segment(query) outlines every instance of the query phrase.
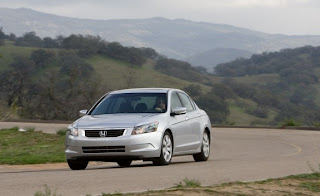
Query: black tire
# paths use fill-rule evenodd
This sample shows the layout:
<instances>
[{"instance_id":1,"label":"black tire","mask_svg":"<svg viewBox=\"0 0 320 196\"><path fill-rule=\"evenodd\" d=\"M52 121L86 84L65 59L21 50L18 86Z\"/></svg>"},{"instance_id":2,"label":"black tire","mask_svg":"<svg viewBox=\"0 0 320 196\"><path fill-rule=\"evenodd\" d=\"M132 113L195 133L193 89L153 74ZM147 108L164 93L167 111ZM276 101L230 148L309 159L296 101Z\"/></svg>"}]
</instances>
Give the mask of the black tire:
<instances>
[{"instance_id":1,"label":"black tire","mask_svg":"<svg viewBox=\"0 0 320 196\"><path fill-rule=\"evenodd\" d=\"M207 161L210 155L210 137L208 132L206 130L203 135L201 148L201 152L197 154L194 154L193 157L196 162L205 161Z\"/></svg>"},{"instance_id":2,"label":"black tire","mask_svg":"<svg viewBox=\"0 0 320 196\"><path fill-rule=\"evenodd\" d=\"M161 150L160 157L154 160L153 159L153 164L157 166L166 165L167 165L171 162L173 151L173 143L172 136L167 132L166 131L162 139L161 144Z\"/></svg>"},{"instance_id":3,"label":"black tire","mask_svg":"<svg viewBox=\"0 0 320 196\"><path fill-rule=\"evenodd\" d=\"M121 160L117 161L117 162L120 167L129 167L131 165L132 161L133 160Z\"/></svg>"},{"instance_id":4,"label":"black tire","mask_svg":"<svg viewBox=\"0 0 320 196\"><path fill-rule=\"evenodd\" d=\"M87 165L88 165L88 161L80 160L67 160L68 164L70 168L70 169L75 170L82 170L86 169Z\"/></svg>"}]
</instances>

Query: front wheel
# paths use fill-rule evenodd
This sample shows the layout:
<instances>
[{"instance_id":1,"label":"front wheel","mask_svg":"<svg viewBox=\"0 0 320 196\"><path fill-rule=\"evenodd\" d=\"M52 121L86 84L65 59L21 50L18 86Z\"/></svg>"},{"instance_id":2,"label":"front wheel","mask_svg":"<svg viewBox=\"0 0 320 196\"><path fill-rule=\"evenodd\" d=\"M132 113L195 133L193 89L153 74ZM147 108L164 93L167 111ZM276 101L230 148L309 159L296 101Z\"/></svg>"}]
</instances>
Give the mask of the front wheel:
<instances>
[{"instance_id":1,"label":"front wheel","mask_svg":"<svg viewBox=\"0 0 320 196\"><path fill-rule=\"evenodd\" d=\"M168 165L171 161L173 150L173 144L171 135L167 132L165 132L165 133L162 140L161 149L160 157L154 160L153 163L153 164L158 166L163 165Z\"/></svg>"},{"instance_id":2,"label":"front wheel","mask_svg":"<svg viewBox=\"0 0 320 196\"><path fill-rule=\"evenodd\" d=\"M207 131L205 131L203 135L201 150L201 152L197 154L193 155L193 157L196 162L203 161L207 161L209 157L210 153L210 140L209 135Z\"/></svg>"},{"instance_id":3,"label":"front wheel","mask_svg":"<svg viewBox=\"0 0 320 196\"><path fill-rule=\"evenodd\" d=\"M83 170L87 167L88 163L88 161L72 160L67 160L68 164L70 168L70 169L75 170Z\"/></svg>"}]
</instances>

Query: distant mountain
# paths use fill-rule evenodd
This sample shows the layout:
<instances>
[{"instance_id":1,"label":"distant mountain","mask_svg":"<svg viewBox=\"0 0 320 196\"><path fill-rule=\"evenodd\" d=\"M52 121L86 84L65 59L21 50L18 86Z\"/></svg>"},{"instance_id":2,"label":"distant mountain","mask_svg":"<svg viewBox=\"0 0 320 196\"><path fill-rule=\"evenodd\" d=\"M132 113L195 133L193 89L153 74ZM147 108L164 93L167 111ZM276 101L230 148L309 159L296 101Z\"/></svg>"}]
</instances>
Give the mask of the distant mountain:
<instances>
[{"instance_id":1,"label":"distant mountain","mask_svg":"<svg viewBox=\"0 0 320 196\"><path fill-rule=\"evenodd\" d=\"M210 50L193 55L186 59L185 60L195 66L202 66L206 68L209 72L213 72L213 68L217 65L221 63L225 63L238 58L249 58L253 53L253 52L245 50L238 49L232 48L215 48Z\"/></svg>"},{"instance_id":2,"label":"distant mountain","mask_svg":"<svg viewBox=\"0 0 320 196\"><path fill-rule=\"evenodd\" d=\"M17 35L21 35L27 32L33 31L42 37L48 36L53 37L60 35L67 36L71 34L85 34L98 35L109 41L117 41L124 45L140 47L151 47L157 50L158 52L173 58L186 59L195 54L218 48L232 48L250 51L253 53L260 53L264 51L273 51L285 48L292 48L307 45L311 45L316 46L320 45L320 36L292 36L264 33L222 24L215 24L200 22L194 22L182 19L171 20L163 18L137 19L101 20L95 20L71 18L54 15L23 8L18 9L0 8L0 24L3 28L4 32L9 33L11 32ZM230 61L234 58L230 53ZM197 61L196 64L201 64Z\"/></svg>"}]
</instances>

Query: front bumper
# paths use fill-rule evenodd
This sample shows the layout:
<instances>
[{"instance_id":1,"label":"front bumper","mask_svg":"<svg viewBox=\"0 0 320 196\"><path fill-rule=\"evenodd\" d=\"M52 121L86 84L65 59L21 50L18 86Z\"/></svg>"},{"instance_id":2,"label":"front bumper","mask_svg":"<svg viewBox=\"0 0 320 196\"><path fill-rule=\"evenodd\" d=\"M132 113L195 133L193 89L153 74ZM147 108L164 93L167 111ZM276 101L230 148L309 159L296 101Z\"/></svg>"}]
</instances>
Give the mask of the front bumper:
<instances>
[{"instance_id":1,"label":"front bumper","mask_svg":"<svg viewBox=\"0 0 320 196\"><path fill-rule=\"evenodd\" d=\"M90 161L116 161L120 159L133 159L131 160L150 159L160 157L161 147L161 139L162 135L159 131L137 135L125 134L123 136L115 137L98 137L94 138L86 137L80 130L79 136L75 136L67 134L66 139L66 145L65 152L67 160L75 160L82 159ZM131 133L131 131L127 131L127 133Z\"/></svg>"}]
</instances>

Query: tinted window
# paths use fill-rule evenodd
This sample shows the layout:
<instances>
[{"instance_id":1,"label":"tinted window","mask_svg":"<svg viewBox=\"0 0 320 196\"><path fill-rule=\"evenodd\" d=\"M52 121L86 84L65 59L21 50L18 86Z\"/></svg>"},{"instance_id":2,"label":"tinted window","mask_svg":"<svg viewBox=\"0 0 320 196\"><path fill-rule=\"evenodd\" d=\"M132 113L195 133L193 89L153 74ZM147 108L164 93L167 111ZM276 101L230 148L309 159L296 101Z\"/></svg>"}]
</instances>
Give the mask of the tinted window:
<instances>
[{"instance_id":1,"label":"tinted window","mask_svg":"<svg viewBox=\"0 0 320 196\"><path fill-rule=\"evenodd\" d=\"M101 101L98 104L91 113L91 115L107 114L124 113L153 113L166 112L167 106L167 97L165 93L125 93L121 94L112 94L107 96Z\"/></svg>"},{"instance_id":2,"label":"tinted window","mask_svg":"<svg viewBox=\"0 0 320 196\"><path fill-rule=\"evenodd\" d=\"M178 93L173 92L175 93L172 93L171 100L171 107L172 109L178 107L183 107L177 94Z\"/></svg>"},{"instance_id":3,"label":"tinted window","mask_svg":"<svg viewBox=\"0 0 320 196\"><path fill-rule=\"evenodd\" d=\"M187 108L187 111L191 111L194 110L193 106L190 100L187 95L183 94L184 93L179 93L179 95L181 99L183 106Z\"/></svg>"}]
</instances>

